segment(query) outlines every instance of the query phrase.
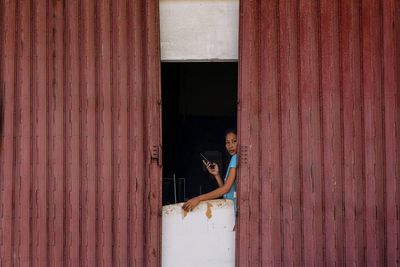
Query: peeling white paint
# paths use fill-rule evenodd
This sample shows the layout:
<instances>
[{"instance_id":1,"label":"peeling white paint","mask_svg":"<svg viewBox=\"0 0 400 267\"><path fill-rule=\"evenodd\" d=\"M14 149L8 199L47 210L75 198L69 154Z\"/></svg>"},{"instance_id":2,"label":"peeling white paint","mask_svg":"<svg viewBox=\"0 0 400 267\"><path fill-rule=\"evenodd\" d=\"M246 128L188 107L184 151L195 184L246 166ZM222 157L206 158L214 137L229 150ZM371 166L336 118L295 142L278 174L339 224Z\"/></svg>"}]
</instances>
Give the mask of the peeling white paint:
<instances>
[{"instance_id":1,"label":"peeling white paint","mask_svg":"<svg viewBox=\"0 0 400 267\"><path fill-rule=\"evenodd\" d=\"M202 202L191 212L186 214L182 209L183 203L172 205L164 206L162 214L162 267L193 267L197 266L224 267L230 267L235 265L235 233L234 229L235 225L234 205L231 200L220 199Z\"/></svg>"}]
</instances>

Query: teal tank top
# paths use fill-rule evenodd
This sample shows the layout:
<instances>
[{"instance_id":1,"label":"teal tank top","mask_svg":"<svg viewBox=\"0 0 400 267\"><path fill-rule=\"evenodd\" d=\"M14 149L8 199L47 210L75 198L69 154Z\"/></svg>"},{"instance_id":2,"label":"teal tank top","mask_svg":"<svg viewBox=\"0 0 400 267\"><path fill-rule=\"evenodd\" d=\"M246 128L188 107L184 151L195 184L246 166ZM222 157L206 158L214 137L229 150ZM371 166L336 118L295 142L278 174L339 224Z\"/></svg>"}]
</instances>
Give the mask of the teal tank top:
<instances>
[{"instance_id":1,"label":"teal tank top","mask_svg":"<svg viewBox=\"0 0 400 267\"><path fill-rule=\"evenodd\" d=\"M235 209L236 212L236 182L237 184L236 178L230 190L227 194L224 194L224 198L227 199L232 199L234 203ZM231 157L229 165L227 169L224 181L226 182L227 177L231 168L237 168L237 154L235 154Z\"/></svg>"}]
</instances>

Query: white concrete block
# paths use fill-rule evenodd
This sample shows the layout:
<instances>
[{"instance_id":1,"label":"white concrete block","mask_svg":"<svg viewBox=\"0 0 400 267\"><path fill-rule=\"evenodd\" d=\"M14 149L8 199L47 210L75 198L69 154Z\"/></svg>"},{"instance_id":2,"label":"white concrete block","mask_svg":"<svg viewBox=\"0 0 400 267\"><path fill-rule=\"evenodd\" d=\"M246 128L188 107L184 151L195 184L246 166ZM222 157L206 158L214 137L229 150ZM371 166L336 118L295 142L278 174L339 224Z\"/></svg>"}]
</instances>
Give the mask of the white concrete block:
<instances>
[{"instance_id":1,"label":"white concrete block","mask_svg":"<svg viewBox=\"0 0 400 267\"><path fill-rule=\"evenodd\" d=\"M203 201L192 212L186 213L182 210L183 203L172 205L164 206L162 216L162 267L193 267L197 266L222 267L233 267L235 264L235 222L234 205L231 200L220 200Z\"/></svg>"}]
</instances>

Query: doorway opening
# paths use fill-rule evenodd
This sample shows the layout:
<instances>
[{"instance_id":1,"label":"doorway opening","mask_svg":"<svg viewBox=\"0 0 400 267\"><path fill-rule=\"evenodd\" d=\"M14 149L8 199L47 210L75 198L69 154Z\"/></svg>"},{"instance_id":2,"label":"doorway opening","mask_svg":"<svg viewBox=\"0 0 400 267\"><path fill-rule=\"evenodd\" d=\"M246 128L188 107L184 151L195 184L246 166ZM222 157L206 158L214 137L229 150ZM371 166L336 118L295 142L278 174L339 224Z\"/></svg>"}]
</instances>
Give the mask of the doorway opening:
<instances>
[{"instance_id":1,"label":"doorway opening","mask_svg":"<svg viewBox=\"0 0 400 267\"><path fill-rule=\"evenodd\" d=\"M162 92L163 164L162 205L166 205L181 202L204 193L214 190L218 185L214 178L206 171L201 160L200 153L204 154L209 160L218 163L222 177L224 176L230 157L226 152L224 134L227 129L237 127L237 89L238 77L237 62L162 62L161 67L161 88Z\"/></svg>"}]
</instances>

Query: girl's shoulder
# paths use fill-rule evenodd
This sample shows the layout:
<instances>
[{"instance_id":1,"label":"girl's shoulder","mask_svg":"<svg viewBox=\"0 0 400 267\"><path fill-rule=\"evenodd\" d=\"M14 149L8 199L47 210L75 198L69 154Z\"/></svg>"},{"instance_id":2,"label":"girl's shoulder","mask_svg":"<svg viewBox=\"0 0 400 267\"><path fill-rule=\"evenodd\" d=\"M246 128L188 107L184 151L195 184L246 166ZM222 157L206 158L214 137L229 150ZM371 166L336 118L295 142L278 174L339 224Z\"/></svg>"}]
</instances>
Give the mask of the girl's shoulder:
<instances>
[{"instance_id":1,"label":"girl's shoulder","mask_svg":"<svg viewBox=\"0 0 400 267\"><path fill-rule=\"evenodd\" d=\"M237 154L235 154L231 157L229 167L237 167L238 165Z\"/></svg>"}]
</instances>

